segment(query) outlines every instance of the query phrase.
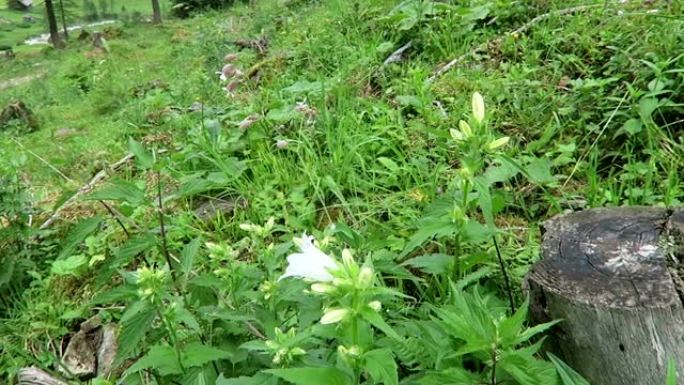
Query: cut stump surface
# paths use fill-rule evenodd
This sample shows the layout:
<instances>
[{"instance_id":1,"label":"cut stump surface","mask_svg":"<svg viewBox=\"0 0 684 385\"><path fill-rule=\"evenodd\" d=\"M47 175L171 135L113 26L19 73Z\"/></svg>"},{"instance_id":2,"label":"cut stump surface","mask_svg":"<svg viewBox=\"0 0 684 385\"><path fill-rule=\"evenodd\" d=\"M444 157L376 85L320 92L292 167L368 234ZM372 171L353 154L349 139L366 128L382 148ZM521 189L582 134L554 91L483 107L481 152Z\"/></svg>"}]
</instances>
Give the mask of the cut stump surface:
<instances>
[{"instance_id":1,"label":"cut stump surface","mask_svg":"<svg viewBox=\"0 0 684 385\"><path fill-rule=\"evenodd\" d=\"M658 208L631 207L588 210L554 218L545 223L542 248L543 260L533 267L526 280L531 299L530 314L535 322L544 322L553 319L563 320L552 332L547 347L562 358L595 385L663 385L669 358L677 361L680 374L684 364L684 308L682 300L684 271L683 258L684 210L670 210Z\"/></svg>"}]
</instances>

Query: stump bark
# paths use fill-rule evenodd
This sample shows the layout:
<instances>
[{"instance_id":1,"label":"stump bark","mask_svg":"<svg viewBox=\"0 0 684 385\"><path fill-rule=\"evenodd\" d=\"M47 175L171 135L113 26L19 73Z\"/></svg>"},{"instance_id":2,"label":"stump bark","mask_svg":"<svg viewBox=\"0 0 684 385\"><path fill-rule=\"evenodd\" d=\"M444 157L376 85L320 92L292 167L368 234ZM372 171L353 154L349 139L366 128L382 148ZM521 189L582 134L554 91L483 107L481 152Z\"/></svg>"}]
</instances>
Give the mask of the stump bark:
<instances>
[{"instance_id":1,"label":"stump bark","mask_svg":"<svg viewBox=\"0 0 684 385\"><path fill-rule=\"evenodd\" d=\"M545 322L552 319L563 319L551 333L545 348L561 357L594 385L664 385L669 358L675 360L680 374L684 368L684 308L682 298L684 291L684 241L684 210L633 207L588 210L554 218L544 223L542 249L543 259L533 267L526 280L531 300L530 314L534 322Z\"/></svg>"}]
</instances>

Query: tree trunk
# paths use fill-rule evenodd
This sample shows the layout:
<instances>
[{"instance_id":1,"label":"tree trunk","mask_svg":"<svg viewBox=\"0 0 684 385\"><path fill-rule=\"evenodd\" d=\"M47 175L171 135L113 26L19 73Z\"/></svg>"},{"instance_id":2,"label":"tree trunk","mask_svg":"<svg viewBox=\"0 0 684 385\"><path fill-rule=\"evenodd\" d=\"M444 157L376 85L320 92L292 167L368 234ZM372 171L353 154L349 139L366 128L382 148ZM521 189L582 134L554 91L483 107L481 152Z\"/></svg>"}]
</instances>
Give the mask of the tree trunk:
<instances>
[{"instance_id":1,"label":"tree trunk","mask_svg":"<svg viewBox=\"0 0 684 385\"><path fill-rule=\"evenodd\" d=\"M55 48L61 48L63 47L58 31L58 27L56 19L55 14L54 8L52 0L45 0L46 13L47 15L49 30L50 34L50 38Z\"/></svg>"},{"instance_id":2,"label":"tree trunk","mask_svg":"<svg viewBox=\"0 0 684 385\"><path fill-rule=\"evenodd\" d=\"M68 41L68 30L66 22L65 13L63 4L63 0L59 0L60 10L61 14L61 18L65 41Z\"/></svg>"},{"instance_id":3,"label":"tree trunk","mask_svg":"<svg viewBox=\"0 0 684 385\"><path fill-rule=\"evenodd\" d=\"M162 22L161 11L160 7L159 0L152 0L153 16L153 23L156 24L161 24Z\"/></svg>"},{"instance_id":4,"label":"tree trunk","mask_svg":"<svg viewBox=\"0 0 684 385\"><path fill-rule=\"evenodd\" d=\"M684 308L681 296L684 292L684 210L670 211L665 209L632 207L591 210L554 218L545 223L542 248L543 259L533 267L526 280L531 300L530 314L535 322L564 319L552 332L545 347L558 355L595 385L664 385L669 359L675 360L679 374L684 368Z\"/></svg>"}]
</instances>

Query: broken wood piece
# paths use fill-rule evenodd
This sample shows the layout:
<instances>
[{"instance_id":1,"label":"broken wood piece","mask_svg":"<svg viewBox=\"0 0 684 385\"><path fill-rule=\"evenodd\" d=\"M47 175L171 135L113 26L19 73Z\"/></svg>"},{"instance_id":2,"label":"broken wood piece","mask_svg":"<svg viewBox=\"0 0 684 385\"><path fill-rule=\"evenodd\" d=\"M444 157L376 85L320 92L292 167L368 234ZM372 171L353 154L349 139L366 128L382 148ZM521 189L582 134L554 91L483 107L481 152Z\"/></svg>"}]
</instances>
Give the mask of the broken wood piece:
<instances>
[{"instance_id":1,"label":"broken wood piece","mask_svg":"<svg viewBox=\"0 0 684 385\"><path fill-rule=\"evenodd\" d=\"M468 52L455 58L435 71L435 73L426 80L426 83L431 83L468 57L472 55L476 52L482 51L492 44L498 44L502 42L505 36L522 34L538 23L553 16L561 16L581 12L588 9L600 6L602 4L591 4L589 5L582 5L559 10L555 10L535 17L520 27L503 35L497 37L491 40L484 42Z\"/></svg>"},{"instance_id":2,"label":"broken wood piece","mask_svg":"<svg viewBox=\"0 0 684 385\"><path fill-rule=\"evenodd\" d=\"M18 375L18 385L67 385L67 383L56 378L52 376L46 372L36 367L27 367L19 370Z\"/></svg>"},{"instance_id":3,"label":"broken wood piece","mask_svg":"<svg viewBox=\"0 0 684 385\"><path fill-rule=\"evenodd\" d=\"M556 354L593 384L610 385L663 385L669 360L674 359L681 374L684 369L684 309L682 298L684 291L684 210L671 211L663 208L625 207L588 210L554 218L545 222L542 247L543 260L536 264L528 275L526 285L530 295L530 314L534 322L544 322L555 319L563 319L549 334L546 348Z\"/></svg>"}]
</instances>

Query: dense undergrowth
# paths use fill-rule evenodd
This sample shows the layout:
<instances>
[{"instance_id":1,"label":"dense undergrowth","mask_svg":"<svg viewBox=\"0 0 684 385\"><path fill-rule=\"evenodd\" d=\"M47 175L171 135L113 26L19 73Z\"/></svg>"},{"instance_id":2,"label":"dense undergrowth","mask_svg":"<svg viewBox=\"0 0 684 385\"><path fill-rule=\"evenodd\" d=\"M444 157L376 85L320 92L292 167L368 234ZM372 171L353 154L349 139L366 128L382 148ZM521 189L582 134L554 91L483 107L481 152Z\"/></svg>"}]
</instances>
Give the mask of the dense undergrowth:
<instances>
[{"instance_id":1,"label":"dense undergrowth","mask_svg":"<svg viewBox=\"0 0 684 385\"><path fill-rule=\"evenodd\" d=\"M684 110L684 25L676 3L601 2L568 14L544 17L521 33L510 33L539 15L580 4L557 1L536 2L478 1L455 4L425 1L262 1L155 27L130 27L108 41L109 53L93 53L88 46L75 44L64 52L46 50L41 57L50 69L44 80L2 91L0 106L20 98L36 113L41 129L22 135L22 122L14 122L1 134L0 237L0 376L13 380L18 369L32 364L56 372L60 354L80 323L94 315L119 325L118 371L93 383L228 384L584 384L560 361L539 352L541 332L552 325L525 325L526 301L519 284L538 255L538 223L565 210L618 205L680 206ZM40 224L94 175L131 151L136 160L114 171L96 189L61 211L59 222L41 231ZM218 77L228 53L232 65L243 73L222 83ZM429 81L437 67L460 55L465 58L434 82ZM398 62L382 64L392 52L411 42ZM303 267L294 256L300 246L311 259ZM30 59L20 58L11 65L31 72ZM317 281L280 277L287 269ZM308 233L335 262L325 259L309 241ZM328 260L329 272L314 262ZM237 47L249 39L253 48Z\"/></svg>"}]
</instances>

